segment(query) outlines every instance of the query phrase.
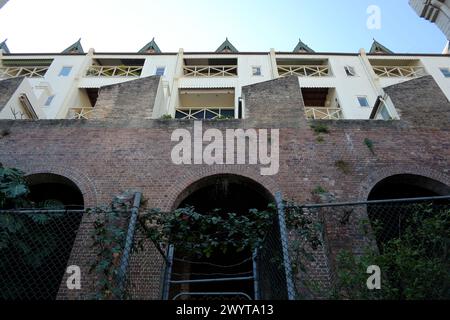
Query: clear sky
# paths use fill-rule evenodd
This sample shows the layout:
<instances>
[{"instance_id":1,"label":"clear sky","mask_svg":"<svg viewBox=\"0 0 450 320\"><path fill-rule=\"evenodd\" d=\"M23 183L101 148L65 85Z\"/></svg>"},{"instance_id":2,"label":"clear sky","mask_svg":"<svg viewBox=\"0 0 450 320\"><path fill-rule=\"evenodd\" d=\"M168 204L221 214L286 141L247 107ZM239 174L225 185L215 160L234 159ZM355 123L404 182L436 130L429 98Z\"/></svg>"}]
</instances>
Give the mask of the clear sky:
<instances>
[{"instance_id":1,"label":"clear sky","mask_svg":"<svg viewBox=\"0 0 450 320\"><path fill-rule=\"evenodd\" d=\"M417 16L406 0L219 0L29 0L10 0L0 11L0 41L8 38L7 44L12 52L60 52L81 37L84 49L94 48L98 52L136 52L154 37L163 52L176 52L180 47L187 51L214 51L227 37L239 51L267 51L274 47L277 51L292 51L300 38L313 49L320 52L356 52L361 48L369 49L374 38L395 52L426 53L441 53L446 43L446 38L435 25ZM366 11L371 4L381 8L381 30L368 29L366 23L369 16Z\"/></svg>"}]
</instances>

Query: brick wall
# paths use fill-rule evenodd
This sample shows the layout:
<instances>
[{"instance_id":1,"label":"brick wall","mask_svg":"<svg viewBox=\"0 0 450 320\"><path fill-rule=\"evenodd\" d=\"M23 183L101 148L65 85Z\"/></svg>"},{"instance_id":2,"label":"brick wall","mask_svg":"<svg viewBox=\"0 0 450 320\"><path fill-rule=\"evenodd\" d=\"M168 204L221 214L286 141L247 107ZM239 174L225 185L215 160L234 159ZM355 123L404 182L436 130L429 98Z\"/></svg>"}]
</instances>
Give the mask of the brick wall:
<instances>
[{"instance_id":1,"label":"brick wall","mask_svg":"<svg viewBox=\"0 0 450 320\"><path fill-rule=\"evenodd\" d=\"M8 102L23 80L25 78L21 77L16 78L7 79L0 81L0 112L2 111Z\"/></svg>"},{"instance_id":2,"label":"brick wall","mask_svg":"<svg viewBox=\"0 0 450 320\"><path fill-rule=\"evenodd\" d=\"M244 88L248 120L204 121L204 129L217 128L223 132L228 128L280 128L280 172L273 176L260 176L260 165L173 165L170 156L172 148L176 143L171 141L171 134L175 128L185 128L192 131L193 121L157 120L144 120L132 112L135 103L147 106L144 97L140 102L130 102L145 91L125 84L107 88L98 106L114 106L120 113L130 115L129 120L116 120L113 116L103 120L78 121L74 120L0 121L0 129L9 129L10 134L0 139L0 162L7 166L17 167L29 172L47 172L65 175L75 182L84 194L86 207L109 202L113 196L127 189L141 189L149 207L158 207L165 210L171 209L185 190L199 179L212 175L226 173L245 176L264 186L272 195L280 190L284 197L300 203L310 203L318 200L310 192L318 186L327 189L335 201L366 200L371 189L378 181L393 174L410 173L426 176L450 185L450 133L447 116L450 105L435 82L429 76L387 88L393 101L401 111L402 119L398 121L354 120L324 121L309 121L304 118L302 99L295 76ZM331 214L325 221L327 243L317 268L317 279L328 282L330 275L323 271L332 267L336 253L344 247L357 251L361 240L353 228L344 229ZM132 264L133 280L139 289L139 298L160 298L160 267L158 253L153 254ZM89 220L80 231L69 263L82 264L84 291L71 296L62 294L60 298L85 296L92 281L87 272L87 263L93 254L89 248ZM326 124L330 132L321 139L309 126L317 122ZM156 85L157 80L149 78L135 82L155 92L149 81ZM347 162L351 172L345 173L338 169L335 163L341 160ZM374 142L374 155L364 143L366 137ZM127 88L133 91L126 102L121 94Z\"/></svg>"},{"instance_id":3,"label":"brick wall","mask_svg":"<svg viewBox=\"0 0 450 320\"><path fill-rule=\"evenodd\" d=\"M118 84L102 87L99 91L98 99L94 107L94 111L92 115L92 119L126 119L130 120L135 119L147 119L152 117L155 100L160 80L160 76L151 76Z\"/></svg>"}]
</instances>

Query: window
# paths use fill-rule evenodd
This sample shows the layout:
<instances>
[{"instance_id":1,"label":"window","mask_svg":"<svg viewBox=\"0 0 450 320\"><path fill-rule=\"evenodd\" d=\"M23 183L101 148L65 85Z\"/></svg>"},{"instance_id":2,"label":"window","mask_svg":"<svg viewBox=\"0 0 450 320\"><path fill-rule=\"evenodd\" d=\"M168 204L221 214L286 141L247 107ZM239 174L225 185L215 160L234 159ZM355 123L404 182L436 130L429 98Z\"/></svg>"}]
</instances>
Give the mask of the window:
<instances>
[{"instance_id":1,"label":"window","mask_svg":"<svg viewBox=\"0 0 450 320\"><path fill-rule=\"evenodd\" d=\"M164 76L165 72L165 67L163 66L161 67L157 67L156 70L155 75L160 76Z\"/></svg>"},{"instance_id":2,"label":"window","mask_svg":"<svg viewBox=\"0 0 450 320\"><path fill-rule=\"evenodd\" d=\"M68 66L64 66L61 70L59 74L59 76L61 76L65 77L69 76L72 69L72 67Z\"/></svg>"},{"instance_id":3,"label":"window","mask_svg":"<svg viewBox=\"0 0 450 320\"><path fill-rule=\"evenodd\" d=\"M354 67L350 66L345 66L345 71L348 77L349 76L356 76L356 73Z\"/></svg>"},{"instance_id":4,"label":"window","mask_svg":"<svg viewBox=\"0 0 450 320\"><path fill-rule=\"evenodd\" d=\"M253 66L252 69L252 75L255 76L260 76L262 75L261 68L260 66Z\"/></svg>"},{"instance_id":5,"label":"window","mask_svg":"<svg viewBox=\"0 0 450 320\"><path fill-rule=\"evenodd\" d=\"M446 78L450 78L450 68L440 68L440 69L442 73Z\"/></svg>"},{"instance_id":6,"label":"window","mask_svg":"<svg viewBox=\"0 0 450 320\"><path fill-rule=\"evenodd\" d=\"M387 106L383 106L382 110L381 108L380 114L383 120L391 120L392 118L389 113L386 107Z\"/></svg>"},{"instance_id":7,"label":"window","mask_svg":"<svg viewBox=\"0 0 450 320\"><path fill-rule=\"evenodd\" d=\"M50 106L52 102L55 97L55 95L52 95L48 97L44 105L45 106Z\"/></svg>"},{"instance_id":8,"label":"window","mask_svg":"<svg viewBox=\"0 0 450 320\"><path fill-rule=\"evenodd\" d=\"M358 96L357 98L359 103L361 107L370 107L368 100L366 96Z\"/></svg>"}]
</instances>

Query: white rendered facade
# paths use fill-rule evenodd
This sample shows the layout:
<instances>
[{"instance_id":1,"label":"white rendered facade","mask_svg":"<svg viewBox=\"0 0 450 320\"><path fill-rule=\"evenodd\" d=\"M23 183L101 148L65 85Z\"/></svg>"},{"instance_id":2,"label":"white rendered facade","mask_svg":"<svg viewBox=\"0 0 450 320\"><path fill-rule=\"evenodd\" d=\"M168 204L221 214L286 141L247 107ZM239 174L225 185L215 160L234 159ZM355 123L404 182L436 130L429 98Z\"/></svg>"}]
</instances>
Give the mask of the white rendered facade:
<instances>
[{"instance_id":1,"label":"white rendered facade","mask_svg":"<svg viewBox=\"0 0 450 320\"><path fill-rule=\"evenodd\" d=\"M39 119L89 118L89 113L95 111L91 97L100 87L163 73L160 88L151 118L157 119L163 116L194 118L197 111L203 108L228 116L239 117L239 107L242 96L242 87L288 75L298 76L300 89L304 91L306 112L309 117L323 119L368 119L379 97L387 109L391 118L398 118L395 107L383 91L384 87L426 75L432 76L450 100L450 55L410 54L368 54L362 49L356 54L299 52L290 53L276 51L252 53L242 52L194 53L181 51L173 53L97 53L92 49L86 54L69 53L63 54L9 54L0 52L0 80L18 76L27 77L0 113L0 119L28 118L20 111L24 104L17 97L25 93ZM318 94L323 96L317 100L307 98ZM241 108L242 118L246 117L245 108Z\"/></svg>"}]
</instances>

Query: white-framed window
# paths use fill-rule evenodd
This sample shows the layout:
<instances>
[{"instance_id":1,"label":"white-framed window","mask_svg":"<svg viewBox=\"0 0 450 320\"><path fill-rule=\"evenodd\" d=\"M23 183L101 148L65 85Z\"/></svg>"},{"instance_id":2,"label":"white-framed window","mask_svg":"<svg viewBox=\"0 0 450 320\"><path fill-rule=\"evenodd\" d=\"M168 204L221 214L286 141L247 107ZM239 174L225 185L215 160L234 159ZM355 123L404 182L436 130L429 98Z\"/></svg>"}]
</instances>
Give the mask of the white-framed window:
<instances>
[{"instance_id":1,"label":"white-framed window","mask_svg":"<svg viewBox=\"0 0 450 320\"><path fill-rule=\"evenodd\" d=\"M370 107L370 105L368 101L367 96L358 96L357 99L358 101L360 106L363 107Z\"/></svg>"},{"instance_id":2,"label":"white-framed window","mask_svg":"<svg viewBox=\"0 0 450 320\"><path fill-rule=\"evenodd\" d=\"M55 97L55 95L52 95L48 97L44 105L45 106L50 106L52 102Z\"/></svg>"},{"instance_id":3,"label":"white-framed window","mask_svg":"<svg viewBox=\"0 0 450 320\"><path fill-rule=\"evenodd\" d=\"M347 75L347 76L352 77L356 76L356 72L354 67L352 66L345 66L344 68Z\"/></svg>"},{"instance_id":4,"label":"white-framed window","mask_svg":"<svg viewBox=\"0 0 450 320\"><path fill-rule=\"evenodd\" d=\"M160 76L164 76L165 72L165 66L159 66L156 68L155 75Z\"/></svg>"},{"instance_id":5,"label":"white-framed window","mask_svg":"<svg viewBox=\"0 0 450 320\"><path fill-rule=\"evenodd\" d=\"M60 71L59 76L64 77L66 77L70 75L72 68L71 66L63 66Z\"/></svg>"},{"instance_id":6,"label":"white-framed window","mask_svg":"<svg viewBox=\"0 0 450 320\"><path fill-rule=\"evenodd\" d=\"M262 74L261 66L252 66L252 75L255 76L261 76Z\"/></svg>"},{"instance_id":7,"label":"white-framed window","mask_svg":"<svg viewBox=\"0 0 450 320\"><path fill-rule=\"evenodd\" d=\"M441 71L444 76L444 77L449 78L450 78L450 68L446 67L447 68L440 68Z\"/></svg>"}]
</instances>

